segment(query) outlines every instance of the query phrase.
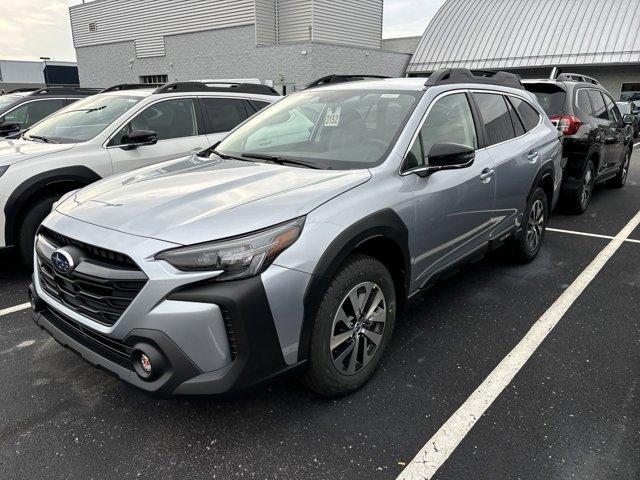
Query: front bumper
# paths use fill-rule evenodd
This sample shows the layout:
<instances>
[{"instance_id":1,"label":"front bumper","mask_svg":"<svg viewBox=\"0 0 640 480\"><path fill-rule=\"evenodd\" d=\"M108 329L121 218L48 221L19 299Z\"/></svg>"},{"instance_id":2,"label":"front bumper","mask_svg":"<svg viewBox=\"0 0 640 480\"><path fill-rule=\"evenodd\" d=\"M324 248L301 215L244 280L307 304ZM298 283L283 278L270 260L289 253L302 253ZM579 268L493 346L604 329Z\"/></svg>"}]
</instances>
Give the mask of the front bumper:
<instances>
[{"instance_id":1,"label":"front bumper","mask_svg":"<svg viewBox=\"0 0 640 480\"><path fill-rule=\"evenodd\" d=\"M174 395L213 395L240 391L254 386L286 373L295 373L305 362L287 365L284 360L262 282L257 278L225 284L192 286L175 292L166 299L170 302L217 305L227 315L226 330L229 341L228 348L233 358L221 368L206 372L199 368L183 350L170 337L160 330L143 328L132 329L121 341L87 328L41 300L33 284L29 288L32 305L32 317L35 323L50 334L61 345L75 352L90 363L149 393L165 396ZM160 354L162 367L156 377L149 380L138 375L135 368L136 352L146 352L152 349ZM191 331L190 335L194 342L207 333Z\"/></svg>"},{"instance_id":2,"label":"front bumper","mask_svg":"<svg viewBox=\"0 0 640 480\"><path fill-rule=\"evenodd\" d=\"M33 315L35 322L50 333L60 343L78 353L89 362L150 393L187 395L224 393L244 389L299 367L298 347L303 315L303 294L310 275L273 265L259 277L231 282L213 282L207 272L186 273L177 271L166 262L154 260L154 253L176 246L151 239L143 239L82 222L53 212L42 224L51 232L64 232L64 236L90 248L96 247L126 253L149 279L114 324L104 324L86 316L67 299L70 285L88 282L82 276L94 271L102 272L108 278L119 273L118 267L102 268L99 259L82 260L75 268L79 276L60 280L65 289L56 294L50 287L43 288L39 263L53 254L52 245L46 245L47 251L43 253L40 243L36 243L34 276L30 294L36 306ZM163 368L162 373L152 380L139 377L135 365L138 343L158 353ZM76 297L96 292L76 291ZM92 277L91 286L100 282Z\"/></svg>"}]
</instances>

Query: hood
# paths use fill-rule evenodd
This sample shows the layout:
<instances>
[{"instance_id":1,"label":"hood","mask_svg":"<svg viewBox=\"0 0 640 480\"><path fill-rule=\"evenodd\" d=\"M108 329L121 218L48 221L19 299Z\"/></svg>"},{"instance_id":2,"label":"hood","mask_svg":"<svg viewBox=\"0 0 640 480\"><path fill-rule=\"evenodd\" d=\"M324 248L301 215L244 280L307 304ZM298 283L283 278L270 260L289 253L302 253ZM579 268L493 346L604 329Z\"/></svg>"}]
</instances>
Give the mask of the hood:
<instances>
[{"instance_id":1,"label":"hood","mask_svg":"<svg viewBox=\"0 0 640 480\"><path fill-rule=\"evenodd\" d=\"M76 144L61 144L47 143L35 141L30 141L19 139L6 139L0 141L0 166L12 165L21 161L68 150L74 147Z\"/></svg>"},{"instance_id":2,"label":"hood","mask_svg":"<svg viewBox=\"0 0 640 480\"><path fill-rule=\"evenodd\" d=\"M311 169L231 160L207 159L194 156L146 168L98 182L77 192L56 207L58 212L86 222L131 234L182 244L194 244L238 235L268 227L306 214L321 204L370 179L372 174L367 170L336 171Z\"/></svg>"}]
</instances>

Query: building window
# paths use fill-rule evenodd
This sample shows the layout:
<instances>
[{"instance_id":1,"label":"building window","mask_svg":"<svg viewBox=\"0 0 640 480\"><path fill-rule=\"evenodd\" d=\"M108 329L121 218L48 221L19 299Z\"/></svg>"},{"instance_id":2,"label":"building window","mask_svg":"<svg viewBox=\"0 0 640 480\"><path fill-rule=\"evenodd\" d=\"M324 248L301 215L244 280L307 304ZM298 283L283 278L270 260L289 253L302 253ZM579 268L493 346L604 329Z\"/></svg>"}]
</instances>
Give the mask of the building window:
<instances>
[{"instance_id":1,"label":"building window","mask_svg":"<svg viewBox=\"0 0 640 480\"><path fill-rule=\"evenodd\" d=\"M89 32L96 32L97 30L97 24L95 22L91 22L88 24L88 28Z\"/></svg>"},{"instance_id":2,"label":"building window","mask_svg":"<svg viewBox=\"0 0 640 480\"><path fill-rule=\"evenodd\" d=\"M622 83L620 99L622 101L635 101L640 100L640 83Z\"/></svg>"},{"instance_id":3,"label":"building window","mask_svg":"<svg viewBox=\"0 0 640 480\"><path fill-rule=\"evenodd\" d=\"M147 84L164 84L168 82L168 75L164 74L162 75L146 75L140 76L140 83Z\"/></svg>"}]
</instances>

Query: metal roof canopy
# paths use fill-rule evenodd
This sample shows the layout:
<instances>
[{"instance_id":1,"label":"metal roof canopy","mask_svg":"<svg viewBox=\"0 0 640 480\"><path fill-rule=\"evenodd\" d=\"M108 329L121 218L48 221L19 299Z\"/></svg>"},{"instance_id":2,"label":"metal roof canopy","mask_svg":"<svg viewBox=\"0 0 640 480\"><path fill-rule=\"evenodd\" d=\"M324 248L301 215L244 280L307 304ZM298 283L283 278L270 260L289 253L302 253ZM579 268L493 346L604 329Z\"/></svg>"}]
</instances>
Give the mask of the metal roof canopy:
<instances>
[{"instance_id":1,"label":"metal roof canopy","mask_svg":"<svg viewBox=\"0 0 640 480\"><path fill-rule=\"evenodd\" d=\"M640 62L640 0L447 0L429 24L407 70L409 74L435 71L444 68L490 69L540 67L563 65L582 65L628 63Z\"/></svg>"}]
</instances>

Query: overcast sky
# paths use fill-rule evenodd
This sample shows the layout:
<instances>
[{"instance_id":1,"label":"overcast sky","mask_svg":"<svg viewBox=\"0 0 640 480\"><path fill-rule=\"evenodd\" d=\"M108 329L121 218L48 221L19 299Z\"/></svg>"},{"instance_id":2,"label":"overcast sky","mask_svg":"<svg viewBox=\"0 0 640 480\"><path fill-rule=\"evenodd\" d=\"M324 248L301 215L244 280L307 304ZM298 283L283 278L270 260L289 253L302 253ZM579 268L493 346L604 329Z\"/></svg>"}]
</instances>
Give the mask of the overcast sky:
<instances>
[{"instance_id":1,"label":"overcast sky","mask_svg":"<svg viewBox=\"0 0 640 480\"><path fill-rule=\"evenodd\" d=\"M68 6L81 3L81 0L19 0L19 6L15 8L4 8L0 16L0 59L36 60L43 55L59 61L75 61L75 53L72 42L69 19ZM385 0L384 38L418 35L422 34L427 24L444 0ZM12 0L1 0L4 4L12 3Z\"/></svg>"}]
</instances>

